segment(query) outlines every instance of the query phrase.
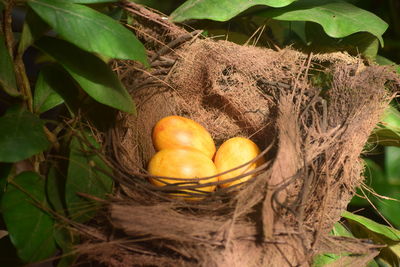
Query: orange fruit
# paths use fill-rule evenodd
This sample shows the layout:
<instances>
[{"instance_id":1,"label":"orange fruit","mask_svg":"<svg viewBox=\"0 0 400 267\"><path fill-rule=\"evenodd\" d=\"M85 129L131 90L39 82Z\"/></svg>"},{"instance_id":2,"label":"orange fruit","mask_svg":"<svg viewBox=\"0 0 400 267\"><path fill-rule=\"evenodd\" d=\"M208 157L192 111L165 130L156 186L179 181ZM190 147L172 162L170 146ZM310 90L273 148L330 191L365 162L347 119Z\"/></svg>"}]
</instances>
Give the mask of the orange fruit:
<instances>
[{"instance_id":1,"label":"orange fruit","mask_svg":"<svg viewBox=\"0 0 400 267\"><path fill-rule=\"evenodd\" d=\"M175 184L179 186L185 186L200 185L206 183L218 181L218 177L216 177L204 180L198 179L200 178L212 176L217 174L217 170L212 160L204 154L194 149L188 149L179 148L175 149L164 149L156 153L151 159L148 166L149 173L154 176L163 176L167 178L150 178L151 183L157 186L164 186L167 184ZM189 192L199 194L215 191L216 186L206 186L197 188L196 190L186 189L180 190L183 192ZM181 178L178 180L170 179L167 177L176 178ZM190 195L188 194L173 194L176 195ZM196 179L193 181L187 179L189 179Z\"/></svg>"},{"instance_id":2,"label":"orange fruit","mask_svg":"<svg viewBox=\"0 0 400 267\"><path fill-rule=\"evenodd\" d=\"M219 173L232 169L248 162L252 160L258 156L261 152L257 145L254 142L247 138L241 137L236 137L229 139L222 144L216 153L214 161L216 167ZM256 161L235 170L219 176L219 181L226 180L248 172L256 168L265 162L263 157ZM255 175L249 175L233 181L225 183L220 185L222 187L227 187L235 185L247 181Z\"/></svg>"},{"instance_id":3,"label":"orange fruit","mask_svg":"<svg viewBox=\"0 0 400 267\"><path fill-rule=\"evenodd\" d=\"M179 148L190 148L199 150L212 160L216 150L214 142L209 132L202 126L196 122L190 119L179 116L168 116L157 122L153 130L152 139L156 150Z\"/></svg>"}]
</instances>

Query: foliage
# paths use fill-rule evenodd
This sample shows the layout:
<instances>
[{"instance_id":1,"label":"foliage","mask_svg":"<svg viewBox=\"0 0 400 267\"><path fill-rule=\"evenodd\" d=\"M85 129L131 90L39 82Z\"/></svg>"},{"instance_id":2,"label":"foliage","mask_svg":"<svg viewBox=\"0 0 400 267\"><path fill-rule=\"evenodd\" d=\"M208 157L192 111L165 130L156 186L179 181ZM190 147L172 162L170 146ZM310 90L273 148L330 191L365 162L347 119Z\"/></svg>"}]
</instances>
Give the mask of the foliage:
<instances>
[{"instance_id":1,"label":"foliage","mask_svg":"<svg viewBox=\"0 0 400 267\"><path fill-rule=\"evenodd\" d=\"M73 264L72 245L79 242L79 238L70 232L65 219L86 222L92 219L102 201L112 190L113 185L108 165L102 156L102 148L97 137L91 133L89 125L101 127L113 122L115 110L134 113L135 107L127 91L109 66L109 59L129 59L148 66L145 49L136 36L121 24L128 18L114 0L41 0L11 1L1 0L0 57L0 190L1 208L0 233L9 234L0 238L0 251L10 251L9 255L17 254L19 259L5 261L6 266L19 265L38 261L54 256L57 250L67 255L59 261L58 266L69 266ZM363 8L357 1L275 0L260 0L254 1L234 0L179 0L137 0L167 13L173 11L170 18L176 22L184 22L190 26L203 29L211 36L228 33L229 40L241 43L253 41L261 46L282 46L290 44L305 52L346 51L354 55L360 53L379 64L394 65L389 59L377 54L380 45L382 49L388 24L377 16ZM400 170L396 163L399 157L400 125L398 108L391 108L369 140L380 148L387 145L396 146L384 148L382 165L366 158L367 167L370 173L368 183L380 194L398 198ZM371 239L379 243L388 244L388 250L382 252L377 260L394 265L389 256L399 255L398 240L387 235L382 229L395 232L393 228L382 228L369 221L345 214L349 230L337 225L335 234L361 236L366 233L371 233ZM395 200L381 199L367 193L371 201L395 226L400 227L395 217L400 205ZM12 32L10 21L18 22L18 18L12 14L22 11L25 15L20 32ZM339 255L322 255L316 262L326 263L326 259L338 259ZM356 205L368 205L364 199L354 199ZM393 20L382 17L391 24Z\"/></svg>"},{"instance_id":2,"label":"foliage","mask_svg":"<svg viewBox=\"0 0 400 267\"><path fill-rule=\"evenodd\" d=\"M400 262L400 231L390 227L375 222L367 218L346 211L341 215L345 220L336 223L330 234L335 236L354 237L371 240L376 244L387 245L386 247L382 248L380 255L377 259L370 262L367 266L372 267L379 266L378 263L384 263L388 266L398 266ZM330 253L331 254L321 254L314 258L313 266L316 267L323 266L327 264L335 262L344 256L351 256L350 254L344 253L339 255Z\"/></svg>"},{"instance_id":3,"label":"foliage","mask_svg":"<svg viewBox=\"0 0 400 267\"><path fill-rule=\"evenodd\" d=\"M55 241L52 237L53 235L54 219L45 211L49 208L44 191L44 179L34 172L23 172L9 181L8 187L2 198L1 207L4 220L11 239L17 249L19 257L24 261L29 262L33 262L45 259L53 255L56 249ZM26 242L27 239L31 242Z\"/></svg>"}]
</instances>

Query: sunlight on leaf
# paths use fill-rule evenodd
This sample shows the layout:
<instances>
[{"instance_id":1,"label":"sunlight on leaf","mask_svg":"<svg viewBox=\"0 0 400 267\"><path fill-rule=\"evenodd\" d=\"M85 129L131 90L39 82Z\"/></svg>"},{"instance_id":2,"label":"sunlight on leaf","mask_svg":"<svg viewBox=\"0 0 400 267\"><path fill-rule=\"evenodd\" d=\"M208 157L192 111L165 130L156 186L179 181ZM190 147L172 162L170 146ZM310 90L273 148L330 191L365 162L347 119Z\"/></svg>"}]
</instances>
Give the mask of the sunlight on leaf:
<instances>
[{"instance_id":1,"label":"sunlight on leaf","mask_svg":"<svg viewBox=\"0 0 400 267\"><path fill-rule=\"evenodd\" d=\"M253 6L258 5L264 5L274 7L281 7L286 6L295 1L296 0L255 0L251 1L235 0L188 0L175 10L170 16L171 19L176 22L180 22L191 19L209 19L217 21L226 21L232 18L242 12Z\"/></svg>"},{"instance_id":2,"label":"sunlight on leaf","mask_svg":"<svg viewBox=\"0 0 400 267\"><path fill-rule=\"evenodd\" d=\"M362 216L351 213L347 211L342 212L342 217L356 222L362 225L371 231L382 235L394 241L400 241L400 230L398 230L394 228L380 224L372 220Z\"/></svg>"},{"instance_id":3,"label":"sunlight on leaf","mask_svg":"<svg viewBox=\"0 0 400 267\"><path fill-rule=\"evenodd\" d=\"M55 0L29 0L28 4L37 14L60 34L64 38L70 42L83 49L90 52L94 52L114 58L136 60L147 65L147 60L144 47L131 31L127 29L111 18L88 7L79 4L75 4L67 1Z\"/></svg>"},{"instance_id":4,"label":"sunlight on leaf","mask_svg":"<svg viewBox=\"0 0 400 267\"><path fill-rule=\"evenodd\" d=\"M391 266L399 266L400 262L399 252L400 238L400 230L384 225L378 223L362 216L356 215L346 211L341 215L346 218L352 232L357 238L368 239L372 240L374 243L384 245L379 255L378 259L388 263Z\"/></svg>"},{"instance_id":5,"label":"sunlight on leaf","mask_svg":"<svg viewBox=\"0 0 400 267\"><path fill-rule=\"evenodd\" d=\"M359 32L369 32L378 38L383 47L383 41L382 36L388 27L387 23L372 13L368 11L359 8L351 4L342 1L322 0L302 0L294 3L286 7L275 9L270 9L258 13L258 15L278 20L295 21L310 21L320 24L328 35L335 38L341 38Z\"/></svg>"},{"instance_id":6,"label":"sunlight on leaf","mask_svg":"<svg viewBox=\"0 0 400 267\"><path fill-rule=\"evenodd\" d=\"M38 48L52 57L60 64L64 67L67 72L77 81L84 91L88 93L95 100L105 105L131 113L135 113L135 106L130 95L121 83L116 75L104 61L90 53L82 50L66 41L55 38L47 37L41 37L35 44Z\"/></svg>"}]
</instances>

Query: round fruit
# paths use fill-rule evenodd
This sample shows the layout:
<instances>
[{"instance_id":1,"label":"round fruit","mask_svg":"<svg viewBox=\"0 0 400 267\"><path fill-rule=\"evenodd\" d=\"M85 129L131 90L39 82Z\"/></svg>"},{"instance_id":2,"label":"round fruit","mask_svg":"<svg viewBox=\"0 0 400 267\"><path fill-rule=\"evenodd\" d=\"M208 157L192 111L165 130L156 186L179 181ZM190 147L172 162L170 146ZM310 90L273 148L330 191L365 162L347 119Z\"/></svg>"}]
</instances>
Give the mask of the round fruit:
<instances>
[{"instance_id":1,"label":"round fruit","mask_svg":"<svg viewBox=\"0 0 400 267\"><path fill-rule=\"evenodd\" d=\"M260 150L256 144L249 139L242 137L236 137L229 139L222 144L216 153L214 161L218 171L218 173L222 172L227 171L234 168L244 164L254 159L258 155L260 154ZM253 170L265 162L264 158L260 157L257 161L230 172L224 174L219 177L219 181L230 179ZM249 175L233 181L225 183L220 185L222 187L227 187L235 185L246 181L255 175Z\"/></svg>"},{"instance_id":2,"label":"round fruit","mask_svg":"<svg viewBox=\"0 0 400 267\"><path fill-rule=\"evenodd\" d=\"M148 170L151 175L175 178L182 178L179 180L164 178L151 178L150 181L157 186L164 186L167 184L175 184L179 186L187 186L200 185L206 183L214 182L218 181L218 177L211 178L204 180L197 178L209 177L217 174L217 170L212 160L202 153L194 149L187 149L180 148L176 149L165 149L158 152L152 157L149 163ZM198 194L214 191L216 186L197 187L196 190L186 189L180 191ZM187 179L189 179L196 179L193 181ZM179 196L183 194L175 194Z\"/></svg>"},{"instance_id":3,"label":"round fruit","mask_svg":"<svg viewBox=\"0 0 400 267\"><path fill-rule=\"evenodd\" d=\"M196 122L190 119L178 116L169 116L158 121L154 128L152 137L154 146L158 150L178 148L190 148L199 150L211 159L213 157L216 150L214 142L209 132L202 126Z\"/></svg>"}]
</instances>

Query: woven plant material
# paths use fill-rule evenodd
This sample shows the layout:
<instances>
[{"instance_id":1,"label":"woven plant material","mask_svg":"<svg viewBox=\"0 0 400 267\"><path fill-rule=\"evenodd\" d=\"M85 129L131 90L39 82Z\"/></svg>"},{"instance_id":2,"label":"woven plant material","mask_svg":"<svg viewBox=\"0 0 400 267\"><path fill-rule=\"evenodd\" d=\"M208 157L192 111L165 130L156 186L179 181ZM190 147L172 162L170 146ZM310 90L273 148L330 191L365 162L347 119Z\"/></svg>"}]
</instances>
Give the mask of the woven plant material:
<instances>
[{"instance_id":1,"label":"woven plant material","mask_svg":"<svg viewBox=\"0 0 400 267\"><path fill-rule=\"evenodd\" d=\"M125 8L138 16L137 33L147 45L153 68L147 69L131 62L116 62L116 70L121 79L130 90L137 107L137 116L120 113L116 127L109 136L110 158L115 164L115 177L120 186L108 205L104 223L114 231L105 241L90 237L82 254L110 266L309 266L315 254L330 252L334 253L347 252L357 256L345 257L339 264L365 264L379 253L379 247L356 239L328 236L330 231L363 179L363 167L360 156L370 134L386 108L399 84L398 78L392 69L365 63L362 59L339 53L319 55L306 54L287 48L278 51L251 46L241 46L225 41L215 41L198 37L198 31L191 34L132 3L126 3ZM191 118L206 127L218 144L233 136L248 136L265 150L266 163L258 171L257 176L241 186L217 191L199 201L188 201L170 198L165 188L154 188L147 180L145 171L149 159L155 153L151 140L151 129L160 118L173 114Z\"/></svg>"}]
</instances>

